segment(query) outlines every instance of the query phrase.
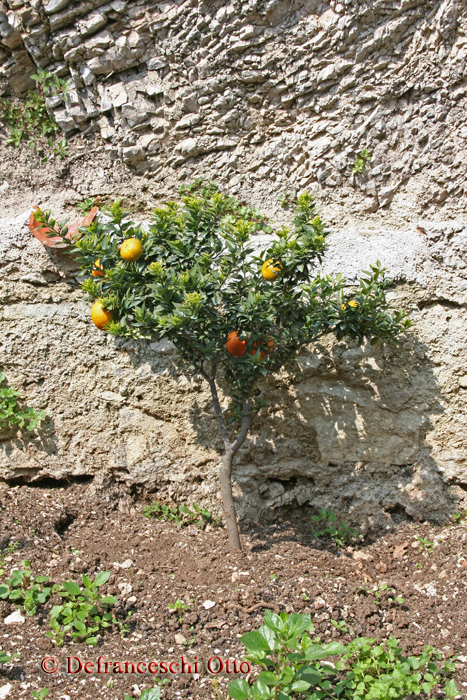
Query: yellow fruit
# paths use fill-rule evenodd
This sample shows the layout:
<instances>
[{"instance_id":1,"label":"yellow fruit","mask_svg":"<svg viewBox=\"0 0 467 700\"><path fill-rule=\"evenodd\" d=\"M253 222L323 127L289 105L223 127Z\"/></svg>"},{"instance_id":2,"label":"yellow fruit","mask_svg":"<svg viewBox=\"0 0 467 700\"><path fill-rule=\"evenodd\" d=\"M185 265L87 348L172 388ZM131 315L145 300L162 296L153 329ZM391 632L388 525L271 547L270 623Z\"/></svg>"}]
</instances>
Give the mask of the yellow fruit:
<instances>
[{"instance_id":1,"label":"yellow fruit","mask_svg":"<svg viewBox=\"0 0 467 700\"><path fill-rule=\"evenodd\" d=\"M97 259L94 263L94 268L96 268L92 270L92 276L96 278L97 277L104 276L103 267L100 263L100 259Z\"/></svg>"},{"instance_id":2,"label":"yellow fruit","mask_svg":"<svg viewBox=\"0 0 467 700\"><path fill-rule=\"evenodd\" d=\"M93 305L91 309L91 318L96 327L102 330L113 318L113 313L111 310L107 310L103 305L101 301L96 301Z\"/></svg>"},{"instance_id":3,"label":"yellow fruit","mask_svg":"<svg viewBox=\"0 0 467 700\"><path fill-rule=\"evenodd\" d=\"M350 307L355 308L358 306L358 302L354 301L349 301L348 303Z\"/></svg>"},{"instance_id":4,"label":"yellow fruit","mask_svg":"<svg viewBox=\"0 0 467 700\"><path fill-rule=\"evenodd\" d=\"M269 259L263 263L261 270L263 277L268 281L275 281L280 275L282 271L282 266L280 262L274 265L274 259Z\"/></svg>"},{"instance_id":5,"label":"yellow fruit","mask_svg":"<svg viewBox=\"0 0 467 700\"><path fill-rule=\"evenodd\" d=\"M341 304L341 309L344 310L346 309L346 304L344 303Z\"/></svg>"},{"instance_id":6,"label":"yellow fruit","mask_svg":"<svg viewBox=\"0 0 467 700\"><path fill-rule=\"evenodd\" d=\"M120 248L120 254L122 258L126 261L130 262L134 262L140 259L143 253L143 248L140 240L134 238L130 238L125 240L122 244Z\"/></svg>"}]
</instances>

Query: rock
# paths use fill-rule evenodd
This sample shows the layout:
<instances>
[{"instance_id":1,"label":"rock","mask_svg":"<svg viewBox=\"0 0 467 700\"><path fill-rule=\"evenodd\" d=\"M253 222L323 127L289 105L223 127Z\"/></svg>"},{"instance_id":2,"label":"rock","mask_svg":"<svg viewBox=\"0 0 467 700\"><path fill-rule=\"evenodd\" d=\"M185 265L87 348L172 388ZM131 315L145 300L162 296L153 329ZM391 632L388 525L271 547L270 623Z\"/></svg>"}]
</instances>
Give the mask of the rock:
<instances>
[{"instance_id":1,"label":"rock","mask_svg":"<svg viewBox=\"0 0 467 700\"><path fill-rule=\"evenodd\" d=\"M47 14L52 14L58 12L68 6L70 0L48 0L50 2L44 3L44 9Z\"/></svg>"},{"instance_id":2,"label":"rock","mask_svg":"<svg viewBox=\"0 0 467 700\"><path fill-rule=\"evenodd\" d=\"M121 582L117 584L117 585L123 598L129 595L132 591L132 587L130 583L128 582Z\"/></svg>"},{"instance_id":3,"label":"rock","mask_svg":"<svg viewBox=\"0 0 467 700\"><path fill-rule=\"evenodd\" d=\"M18 610L16 610L8 616L3 621L5 625L19 624L23 624L25 621L25 619Z\"/></svg>"},{"instance_id":4,"label":"rock","mask_svg":"<svg viewBox=\"0 0 467 700\"><path fill-rule=\"evenodd\" d=\"M180 633L178 633L174 635L175 642L177 645L181 645L186 644L187 641L184 635Z\"/></svg>"},{"instance_id":5,"label":"rock","mask_svg":"<svg viewBox=\"0 0 467 700\"><path fill-rule=\"evenodd\" d=\"M395 559L400 558L404 556L406 552L405 550L409 547L409 543L407 542L401 543L403 544L397 545L394 549L393 554L393 558Z\"/></svg>"},{"instance_id":6,"label":"rock","mask_svg":"<svg viewBox=\"0 0 467 700\"><path fill-rule=\"evenodd\" d=\"M354 551L352 557L354 560L373 561L373 557L370 553L362 551L363 550L356 550L358 551Z\"/></svg>"},{"instance_id":7,"label":"rock","mask_svg":"<svg viewBox=\"0 0 467 700\"><path fill-rule=\"evenodd\" d=\"M10 694L12 689L13 689L13 685L9 683L5 684L7 685L0 686L0 700L4 700L5 698L9 697Z\"/></svg>"},{"instance_id":8,"label":"rock","mask_svg":"<svg viewBox=\"0 0 467 700\"><path fill-rule=\"evenodd\" d=\"M216 603L214 601L206 600L203 604L204 609L208 610L214 607Z\"/></svg>"}]
</instances>

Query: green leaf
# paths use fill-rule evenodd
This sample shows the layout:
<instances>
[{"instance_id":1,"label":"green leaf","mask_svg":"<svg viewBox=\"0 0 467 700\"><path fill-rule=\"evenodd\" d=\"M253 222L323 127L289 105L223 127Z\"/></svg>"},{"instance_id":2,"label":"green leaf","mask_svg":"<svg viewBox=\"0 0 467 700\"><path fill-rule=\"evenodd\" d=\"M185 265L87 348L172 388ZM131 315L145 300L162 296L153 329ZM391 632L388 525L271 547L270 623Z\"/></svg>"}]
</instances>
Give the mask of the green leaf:
<instances>
[{"instance_id":1,"label":"green leaf","mask_svg":"<svg viewBox=\"0 0 467 700\"><path fill-rule=\"evenodd\" d=\"M105 596L101 597L100 602L104 605L109 606L113 606L117 604L117 598L114 596Z\"/></svg>"},{"instance_id":2,"label":"green leaf","mask_svg":"<svg viewBox=\"0 0 467 700\"><path fill-rule=\"evenodd\" d=\"M250 688L249 684L243 679L236 679L238 680L231 681L228 685L228 692L230 696L234 700L247 700L251 697Z\"/></svg>"},{"instance_id":3,"label":"green leaf","mask_svg":"<svg viewBox=\"0 0 467 700\"><path fill-rule=\"evenodd\" d=\"M99 572L96 576L94 582L95 585L99 587L103 585L109 580L110 576L110 572L106 571L102 571L104 572Z\"/></svg>"},{"instance_id":4,"label":"green leaf","mask_svg":"<svg viewBox=\"0 0 467 700\"><path fill-rule=\"evenodd\" d=\"M446 683L444 690L445 694L450 698L454 698L455 696L459 694L459 692L456 684L454 680L452 679Z\"/></svg>"},{"instance_id":5,"label":"green leaf","mask_svg":"<svg viewBox=\"0 0 467 700\"><path fill-rule=\"evenodd\" d=\"M245 634L240 637L240 640L248 650L252 652L265 651L270 651L271 647L268 640L265 635L257 631L253 631Z\"/></svg>"},{"instance_id":6,"label":"green leaf","mask_svg":"<svg viewBox=\"0 0 467 700\"><path fill-rule=\"evenodd\" d=\"M140 697L140 700L160 700L161 696L161 691L160 687L156 686L156 687L145 689L142 693Z\"/></svg>"},{"instance_id":7,"label":"green leaf","mask_svg":"<svg viewBox=\"0 0 467 700\"><path fill-rule=\"evenodd\" d=\"M78 596L81 592L81 590L79 586L74 582L70 581L67 581L62 584L65 589L67 593L73 596Z\"/></svg>"}]
</instances>

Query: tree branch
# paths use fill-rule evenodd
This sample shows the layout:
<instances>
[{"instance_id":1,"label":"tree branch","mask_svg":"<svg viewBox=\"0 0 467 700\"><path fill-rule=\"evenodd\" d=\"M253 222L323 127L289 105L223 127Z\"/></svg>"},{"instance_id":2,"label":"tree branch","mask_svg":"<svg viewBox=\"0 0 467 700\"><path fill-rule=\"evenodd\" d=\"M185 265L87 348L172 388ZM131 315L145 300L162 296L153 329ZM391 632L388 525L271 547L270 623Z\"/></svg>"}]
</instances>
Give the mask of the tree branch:
<instances>
[{"instance_id":1,"label":"tree branch","mask_svg":"<svg viewBox=\"0 0 467 700\"><path fill-rule=\"evenodd\" d=\"M250 397L244 397L243 404L243 408L244 416L242 421L242 425L239 433L232 447L233 454L235 454L244 442L248 434L251 424L252 416L250 412Z\"/></svg>"},{"instance_id":2,"label":"tree branch","mask_svg":"<svg viewBox=\"0 0 467 700\"><path fill-rule=\"evenodd\" d=\"M217 420L226 451L230 451L232 447L227 430L219 400L215 378L215 366L214 369L214 376L210 376L204 369L201 369L202 376L206 379L210 386L214 409Z\"/></svg>"}]
</instances>

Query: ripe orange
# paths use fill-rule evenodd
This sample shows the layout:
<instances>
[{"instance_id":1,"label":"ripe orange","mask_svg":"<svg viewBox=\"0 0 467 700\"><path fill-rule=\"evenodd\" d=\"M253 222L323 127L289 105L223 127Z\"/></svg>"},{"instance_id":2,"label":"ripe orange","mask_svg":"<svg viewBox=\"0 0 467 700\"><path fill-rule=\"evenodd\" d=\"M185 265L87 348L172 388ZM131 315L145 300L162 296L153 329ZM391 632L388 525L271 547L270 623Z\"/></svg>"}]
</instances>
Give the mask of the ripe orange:
<instances>
[{"instance_id":1,"label":"ripe orange","mask_svg":"<svg viewBox=\"0 0 467 700\"><path fill-rule=\"evenodd\" d=\"M130 238L125 240L122 244L120 248L120 254L122 258L126 261L131 262L135 262L140 259L143 253L143 248L140 240L135 238Z\"/></svg>"},{"instance_id":2,"label":"ripe orange","mask_svg":"<svg viewBox=\"0 0 467 700\"><path fill-rule=\"evenodd\" d=\"M109 310L104 307L101 301L96 301L93 305L91 309L91 318L96 327L102 330L113 318L113 312Z\"/></svg>"},{"instance_id":3,"label":"ripe orange","mask_svg":"<svg viewBox=\"0 0 467 700\"><path fill-rule=\"evenodd\" d=\"M270 337L268 337L267 342L262 340L259 344L260 352L260 359L263 359L272 352L273 352L275 348L275 344L274 340ZM258 344L254 343L251 349L251 354L254 355L258 348Z\"/></svg>"},{"instance_id":4,"label":"ripe orange","mask_svg":"<svg viewBox=\"0 0 467 700\"><path fill-rule=\"evenodd\" d=\"M279 262L274 265L274 259L269 259L263 263L261 270L263 277L268 281L275 281L280 275L282 271L282 264Z\"/></svg>"},{"instance_id":5,"label":"ripe orange","mask_svg":"<svg viewBox=\"0 0 467 700\"><path fill-rule=\"evenodd\" d=\"M103 271L103 267L100 263L100 259L97 259L94 263L93 269L92 272L92 276L96 278L101 276L105 276Z\"/></svg>"},{"instance_id":6,"label":"ripe orange","mask_svg":"<svg viewBox=\"0 0 467 700\"><path fill-rule=\"evenodd\" d=\"M228 336L226 346L227 351L233 356L237 358L241 357L245 353L246 349L246 340L239 340L237 332L231 332Z\"/></svg>"}]
</instances>

